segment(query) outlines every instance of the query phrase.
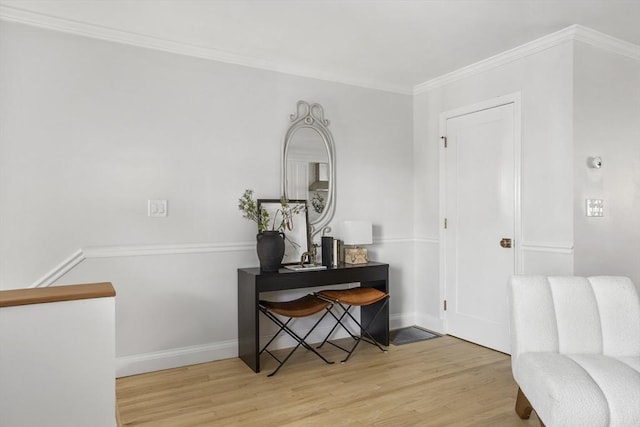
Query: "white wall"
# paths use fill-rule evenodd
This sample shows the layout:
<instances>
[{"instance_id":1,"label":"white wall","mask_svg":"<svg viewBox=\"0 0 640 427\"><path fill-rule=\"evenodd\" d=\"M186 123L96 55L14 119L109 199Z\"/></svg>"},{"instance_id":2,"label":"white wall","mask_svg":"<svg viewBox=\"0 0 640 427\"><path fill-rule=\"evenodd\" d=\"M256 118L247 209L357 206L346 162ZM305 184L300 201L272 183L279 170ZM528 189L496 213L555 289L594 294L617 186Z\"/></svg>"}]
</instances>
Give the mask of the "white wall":
<instances>
[{"instance_id":1,"label":"white wall","mask_svg":"<svg viewBox=\"0 0 640 427\"><path fill-rule=\"evenodd\" d=\"M120 375L236 355L236 268L255 265L254 226L242 219L235 205L244 188L253 188L260 198L279 197L279 149L297 99L322 103L336 142L338 195L335 223L345 219L369 219L375 224L371 259L391 263L391 327L416 323L437 330L442 330L441 294L439 274L439 116L443 112L511 93L522 94L522 274L573 274L591 274L625 274L640 282L633 258L640 242L633 214L638 204L639 75L638 62L570 40L456 79L446 79L413 97L186 57L2 22L0 29L0 193L0 289L18 288L41 282L44 274L71 269L57 283L112 281L117 289L117 352ZM587 219L583 215L584 197L605 198L605 219ZM146 199L169 199L169 218L147 218ZM588 155L602 155L606 166L597 172L583 167Z\"/></svg>"},{"instance_id":2,"label":"white wall","mask_svg":"<svg viewBox=\"0 0 640 427\"><path fill-rule=\"evenodd\" d=\"M335 220L367 219L375 223L373 259L391 263L391 316L397 322L413 315L412 204L412 97L182 56L3 22L0 26L0 204L2 215L0 226L0 289L29 287L81 248L86 258L56 282L63 283L111 281L117 291L117 352L122 374L236 355L236 268L257 265L254 247L256 228L237 211L237 200L246 188L252 188L260 198L279 198L281 142L298 99L322 103L335 140L337 164L337 207ZM147 218L147 199L168 199L168 218Z\"/></svg>"},{"instance_id":3,"label":"white wall","mask_svg":"<svg viewBox=\"0 0 640 427\"><path fill-rule=\"evenodd\" d=\"M640 265L637 258L640 253L640 152L640 61L578 42L575 48L575 142L574 165L575 194L574 202L575 256L575 273L581 275L627 275L640 286ZM585 217L585 202L587 198L604 199L604 218ZM604 161L601 169L587 168L587 158L599 155Z\"/></svg>"},{"instance_id":4,"label":"white wall","mask_svg":"<svg viewBox=\"0 0 640 427\"><path fill-rule=\"evenodd\" d=\"M442 298L440 286L438 241L440 229L439 208L439 155L440 139L439 118L441 113L508 94L520 93L522 105L522 193L521 197L522 219L522 239L521 244L522 274L570 274L573 267L572 247L573 243L572 121L573 55L572 43L568 41L494 67L447 82L416 94L414 104L415 233L418 238L416 242L416 305L425 309L418 317L424 326L442 330Z\"/></svg>"},{"instance_id":5,"label":"white wall","mask_svg":"<svg viewBox=\"0 0 640 427\"><path fill-rule=\"evenodd\" d=\"M115 305L113 297L98 298L6 307L0 309L0 425L15 427L49 426L54 427L113 427L115 423L115 405L116 401L114 371L115 341Z\"/></svg>"}]
</instances>

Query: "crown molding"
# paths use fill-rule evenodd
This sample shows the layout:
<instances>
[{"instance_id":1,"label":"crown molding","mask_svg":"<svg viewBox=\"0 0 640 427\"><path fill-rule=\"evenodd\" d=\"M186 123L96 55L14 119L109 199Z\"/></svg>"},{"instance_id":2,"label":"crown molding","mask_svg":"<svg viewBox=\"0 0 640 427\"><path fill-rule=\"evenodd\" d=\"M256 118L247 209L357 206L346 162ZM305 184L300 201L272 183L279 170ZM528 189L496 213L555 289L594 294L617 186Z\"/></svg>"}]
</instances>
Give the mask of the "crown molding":
<instances>
[{"instance_id":1,"label":"crown molding","mask_svg":"<svg viewBox=\"0 0 640 427\"><path fill-rule=\"evenodd\" d=\"M503 52L467 66L415 86L414 89L414 95L422 93L445 85L498 67L569 41L575 32L575 25L564 29Z\"/></svg>"},{"instance_id":2,"label":"crown molding","mask_svg":"<svg viewBox=\"0 0 640 427\"><path fill-rule=\"evenodd\" d=\"M640 46L614 37L587 27L576 25L574 34L573 35L573 39L593 46L602 49L637 60L640 60Z\"/></svg>"},{"instance_id":3,"label":"crown molding","mask_svg":"<svg viewBox=\"0 0 640 427\"><path fill-rule=\"evenodd\" d=\"M602 49L640 60L640 46L605 34L580 25L574 25L514 48L433 79L418 85L414 86L414 96L445 85L504 65L570 41L580 41Z\"/></svg>"},{"instance_id":4,"label":"crown molding","mask_svg":"<svg viewBox=\"0 0 640 427\"><path fill-rule=\"evenodd\" d=\"M412 87L408 86L397 85L371 79L356 79L345 77L335 73L321 72L311 68L279 64L273 61L245 56L223 51L218 49L199 46L116 29L42 14L0 4L0 20L3 20L86 37L192 57L259 69L353 86L407 95L413 95Z\"/></svg>"},{"instance_id":5,"label":"crown molding","mask_svg":"<svg viewBox=\"0 0 640 427\"><path fill-rule=\"evenodd\" d=\"M349 78L333 73L320 72L306 67L287 66L271 61L235 54L212 48L208 48L111 28L42 14L0 4L0 20L8 21L81 36L192 57L309 78L405 95L416 95L506 64L572 40L578 41L640 61L640 46L580 25L574 25L472 64L417 85L412 88L369 79L357 79Z\"/></svg>"}]
</instances>

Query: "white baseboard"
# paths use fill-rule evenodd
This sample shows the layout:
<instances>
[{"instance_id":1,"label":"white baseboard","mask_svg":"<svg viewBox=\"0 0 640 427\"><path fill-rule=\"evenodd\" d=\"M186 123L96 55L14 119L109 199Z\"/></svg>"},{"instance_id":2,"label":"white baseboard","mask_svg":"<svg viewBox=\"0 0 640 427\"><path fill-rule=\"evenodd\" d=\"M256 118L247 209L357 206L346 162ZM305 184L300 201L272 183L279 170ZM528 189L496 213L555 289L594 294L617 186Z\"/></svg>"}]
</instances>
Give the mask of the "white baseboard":
<instances>
[{"instance_id":1,"label":"white baseboard","mask_svg":"<svg viewBox=\"0 0 640 427\"><path fill-rule=\"evenodd\" d=\"M157 352L117 357L116 360L116 378L161 370L220 360L238 356L238 347L237 340L230 340L221 342L204 344L200 345L166 350Z\"/></svg>"},{"instance_id":2,"label":"white baseboard","mask_svg":"<svg viewBox=\"0 0 640 427\"><path fill-rule=\"evenodd\" d=\"M221 342L205 344L187 347L170 349L156 352L116 357L116 377L118 378L150 372L238 357L238 345L237 340L230 340ZM390 330L417 324L414 321L415 315L411 313L394 315L390 317ZM332 323L318 327L307 340L310 342L321 342L331 329ZM296 343L293 339L285 335L281 336L275 340L270 348L276 349L293 347ZM336 331L332 337L333 339L344 338L349 335L341 329ZM266 343L270 339L270 335L261 336L260 343Z\"/></svg>"},{"instance_id":3,"label":"white baseboard","mask_svg":"<svg viewBox=\"0 0 640 427\"><path fill-rule=\"evenodd\" d=\"M416 314L416 320L415 325L434 332L441 334L446 334L444 324L444 320L434 316L422 314Z\"/></svg>"},{"instance_id":4,"label":"white baseboard","mask_svg":"<svg viewBox=\"0 0 640 427\"><path fill-rule=\"evenodd\" d=\"M403 314L399 314L391 315L389 321L389 329L392 330L398 329L411 326L416 325L416 313L405 313Z\"/></svg>"}]
</instances>

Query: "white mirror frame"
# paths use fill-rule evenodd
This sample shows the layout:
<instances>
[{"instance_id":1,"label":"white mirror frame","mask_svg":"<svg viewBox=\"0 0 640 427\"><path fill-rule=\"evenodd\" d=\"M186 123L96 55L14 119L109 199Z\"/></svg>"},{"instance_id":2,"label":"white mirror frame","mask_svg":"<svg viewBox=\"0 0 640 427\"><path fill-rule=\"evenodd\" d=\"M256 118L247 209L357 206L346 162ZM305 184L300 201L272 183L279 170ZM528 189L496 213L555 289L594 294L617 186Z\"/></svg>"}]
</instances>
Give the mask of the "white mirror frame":
<instances>
[{"instance_id":1,"label":"white mirror frame","mask_svg":"<svg viewBox=\"0 0 640 427\"><path fill-rule=\"evenodd\" d=\"M326 205L321 215L313 221L309 222L310 235L312 242L314 236L327 226L333 218L335 211L336 188L335 161L335 156L334 143L332 135L328 128L329 120L325 119L323 107L317 103L310 104L302 100L297 102L296 109L296 113L290 115L291 124L286 132L282 147L281 168L281 193L285 199L289 199L287 192L287 162L288 154L292 138L297 130L304 128L310 128L316 131L321 136L327 152L329 173L329 181Z\"/></svg>"}]
</instances>

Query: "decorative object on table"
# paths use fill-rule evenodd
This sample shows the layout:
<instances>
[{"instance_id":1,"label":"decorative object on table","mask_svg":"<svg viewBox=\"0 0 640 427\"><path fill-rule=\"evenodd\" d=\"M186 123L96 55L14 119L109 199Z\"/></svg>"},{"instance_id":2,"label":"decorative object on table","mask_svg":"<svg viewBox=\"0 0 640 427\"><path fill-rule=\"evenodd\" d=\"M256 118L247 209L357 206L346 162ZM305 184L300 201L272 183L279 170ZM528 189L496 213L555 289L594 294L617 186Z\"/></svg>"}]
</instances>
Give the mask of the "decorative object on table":
<instances>
[{"instance_id":1,"label":"decorative object on table","mask_svg":"<svg viewBox=\"0 0 640 427\"><path fill-rule=\"evenodd\" d=\"M335 268L338 267L340 260L340 252L341 254L342 246L341 241L337 239L333 239L332 244L332 248L331 262L331 266Z\"/></svg>"},{"instance_id":2,"label":"decorative object on table","mask_svg":"<svg viewBox=\"0 0 640 427\"><path fill-rule=\"evenodd\" d=\"M331 232L331 228L326 226L323 230L323 234L321 238L322 261L322 265L329 267L336 268L339 264L341 262L340 258L340 254L342 249L342 242L330 236L325 235L325 233Z\"/></svg>"},{"instance_id":3,"label":"decorative object on table","mask_svg":"<svg viewBox=\"0 0 640 427\"><path fill-rule=\"evenodd\" d=\"M301 256L299 264L301 266L305 264L313 265L317 264L315 262L317 254L317 249L318 245L314 243L310 245L310 247L308 251L303 253Z\"/></svg>"},{"instance_id":4,"label":"decorative object on table","mask_svg":"<svg viewBox=\"0 0 640 427\"><path fill-rule=\"evenodd\" d=\"M282 260L285 252L285 236L282 232L270 230L266 230L259 233L256 236L257 243L256 248L261 270L267 272L277 272L282 264Z\"/></svg>"},{"instance_id":5,"label":"decorative object on table","mask_svg":"<svg viewBox=\"0 0 640 427\"><path fill-rule=\"evenodd\" d=\"M332 253L333 241L333 237L329 236L321 236L321 249L322 265L326 266L328 267L332 265L332 259L333 251Z\"/></svg>"},{"instance_id":6,"label":"decorative object on table","mask_svg":"<svg viewBox=\"0 0 640 427\"><path fill-rule=\"evenodd\" d=\"M294 271L312 271L325 270L328 268L327 267L323 265L313 264L291 264L285 266L286 269Z\"/></svg>"},{"instance_id":7,"label":"decorative object on table","mask_svg":"<svg viewBox=\"0 0 640 427\"><path fill-rule=\"evenodd\" d=\"M285 247L284 254L281 262L283 265L299 263L303 254L308 253L310 240L309 238L308 219L306 200L288 200L288 201L273 199L258 199L257 204L262 216L267 216L272 219L271 227L283 232L285 239L284 243Z\"/></svg>"},{"instance_id":8,"label":"decorative object on table","mask_svg":"<svg viewBox=\"0 0 640 427\"><path fill-rule=\"evenodd\" d=\"M322 232L321 243L321 249L322 265L327 267L332 266L332 257L333 237L325 235L332 231L331 227L325 227Z\"/></svg>"},{"instance_id":9,"label":"decorative object on table","mask_svg":"<svg viewBox=\"0 0 640 427\"><path fill-rule=\"evenodd\" d=\"M364 264L368 262L368 256L367 249L359 247L358 245L373 244L372 235L372 223L368 221L344 221L342 229L342 235L345 246L349 245L351 247L345 247L344 252L344 262L347 264Z\"/></svg>"},{"instance_id":10,"label":"decorative object on table","mask_svg":"<svg viewBox=\"0 0 640 427\"><path fill-rule=\"evenodd\" d=\"M253 190L245 190L238 202L238 208L242 213L244 218L256 222L258 230L256 237L257 244L256 246L261 270L265 272L275 272L280 268L285 252L285 230L292 230L295 222L295 218L303 212L306 219L306 203L292 203L285 200L276 200L278 207L272 211L261 209L260 200L256 202L253 198ZM305 234L306 232L306 222L305 224Z\"/></svg>"}]
</instances>

